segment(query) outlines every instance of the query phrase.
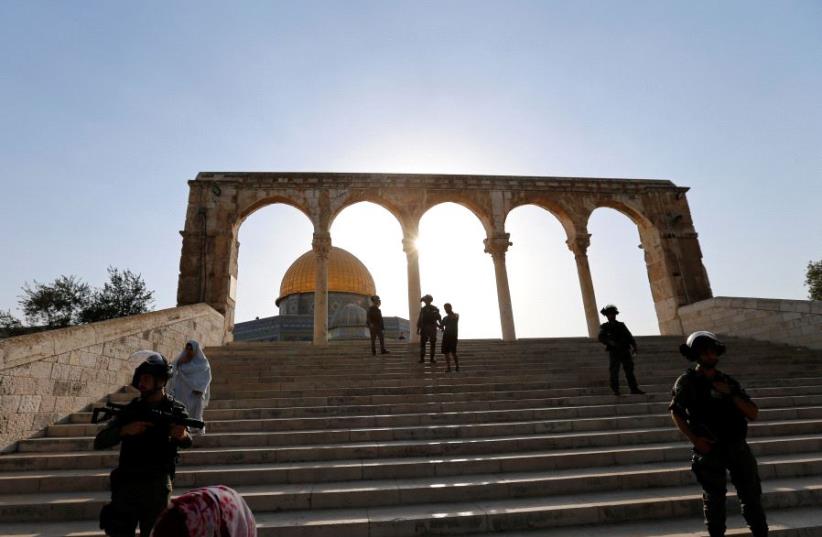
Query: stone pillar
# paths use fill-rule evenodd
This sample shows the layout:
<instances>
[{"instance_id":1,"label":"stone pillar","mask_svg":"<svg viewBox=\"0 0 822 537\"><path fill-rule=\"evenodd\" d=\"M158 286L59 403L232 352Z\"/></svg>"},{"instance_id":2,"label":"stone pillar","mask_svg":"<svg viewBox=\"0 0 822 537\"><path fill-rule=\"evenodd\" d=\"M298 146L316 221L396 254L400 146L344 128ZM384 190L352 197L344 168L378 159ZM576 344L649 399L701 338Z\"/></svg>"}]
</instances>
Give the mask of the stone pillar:
<instances>
[{"instance_id":1,"label":"stone pillar","mask_svg":"<svg viewBox=\"0 0 822 537\"><path fill-rule=\"evenodd\" d=\"M587 249L590 244L590 234L579 234L573 239L566 240L566 243L571 251L574 253L582 296L589 337L593 338L597 338L600 324L594 289L587 254Z\"/></svg>"},{"instance_id":2,"label":"stone pillar","mask_svg":"<svg viewBox=\"0 0 822 537\"><path fill-rule=\"evenodd\" d=\"M485 252L491 254L494 264L502 333L502 339L505 341L513 341L516 339L511 298L510 294L505 257L508 247L513 244L509 241L510 234L506 233L500 233L488 238L484 240L485 248Z\"/></svg>"},{"instance_id":3,"label":"stone pillar","mask_svg":"<svg viewBox=\"0 0 822 537\"><path fill-rule=\"evenodd\" d=\"M316 258L315 290L314 295L314 318L313 341L314 345L326 345L328 341L328 267L327 263L331 248L331 237L329 232L315 232L313 236L312 248Z\"/></svg>"},{"instance_id":4,"label":"stone pillar","mask_svg":"<svg viewBox=\"0 0 822 537\"><path fill-rule=\"evenodd\" d=\"M408 341L413 343L419 341L419 337L416 331L417 320L419 315L420 307L421 289L418 251L415 242L416 238L411 236L407 236L402 239L403 249L407 257L407 278L408 288L409 328Z\"/></svg>"}]
</instances>

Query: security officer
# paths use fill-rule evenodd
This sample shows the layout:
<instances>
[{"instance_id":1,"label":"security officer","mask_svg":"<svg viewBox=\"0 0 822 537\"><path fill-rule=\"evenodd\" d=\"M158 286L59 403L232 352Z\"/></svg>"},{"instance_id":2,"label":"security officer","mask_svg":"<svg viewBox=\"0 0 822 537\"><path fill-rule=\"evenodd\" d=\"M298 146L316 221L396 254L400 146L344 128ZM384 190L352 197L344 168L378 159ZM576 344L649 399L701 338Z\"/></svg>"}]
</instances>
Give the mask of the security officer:
<instances>
[{"instance_id":1,"label":"security officer","mask_svg":"<svg viewBox=\"0 0 822 537\"><path fill-rule=\"evenodd\" d=\"M730 472L730 477L736 488L743 515L754 537L768 536L768 527L761 499L761 487L756 461L746 441L748 421L758 418L758 408L735 379L715 368L719 358L727 349L712 332L700 331L691 334L680 348L680 352L690 361L696 361L696 366L689 369L677 379L673 389L673 398L669 407L676 426L693 444L692 470L703 489L703 505L705 522L711 537L725 536L726 526L726 472Z\"/></svg>"},{"instance_id":2,"label":"security officer","mask_svg":"<svg viewBox=\"0 0 822 537\"><path fill-rule=\"evenodd\" d=\"M387 354L390 352L385 348L384 333L384 320L380 309L381 301L380 296L374 295L371 299L372 304L369 308L367 314L367 323L370 333L372 356L376 356L376 339L378 338L380 342L381 354Z\"/></svg>"},{"instance_id":3,"label":"security officer","mask_svg":"<svg viewBox=\"0 0 822 537\"><path fill-rule=\"evenodd\" d=\"M639 388L634 373L634 367L633 356L637 351L636 341L625 324L616 320L616 316L620 313L614 304L608 304L601 310L601 314L607 317L608 321L600 326L599 341L605 345L609 355L610 386L615 395L620 396L619 381L619 370L621 365L624 371L631 394L642 394L646 393Z\"/></svg>"},{"instance_id":4,"label":"security officer","mask_svg":"<svg viewBox=\"0 0 822 537\"><path fill-rule=\"evenodd\" d=\"M138 351L137 356L145 356L145 360L135 370L131 385L140 390L140 397L134 399L95 437L94 448L99 450L109 448L121 443L119 465L111 474L111 502L104 507L100 515L100 525L107 535L114 537L133 537L138 523L141 535L148 536L158 515L166 508L170 498L177 459L177 449L191 447L192 439L184 425L159 425L145 418L152 409L187 417L185 407L165 394L165 386L171 374L171 366L163 355L149 351Z\"/></svg>"},{"instance_id":5,"label":"security officer","mask_svg":"<svg viewBox=\"0 0 822 537\"><path fill-rule=\"evenodd\" d=\"M424 363L426 348L426 343L430 341L430 361L432 364L436 362L435 357L436 348L437 332L441 325L441 315L438 308L432 305L433 297L429 294L427 294L419 300L425 304L421 309L417 323L417 332L420 336L420 363Z\"/></svg>"}]
</instances>

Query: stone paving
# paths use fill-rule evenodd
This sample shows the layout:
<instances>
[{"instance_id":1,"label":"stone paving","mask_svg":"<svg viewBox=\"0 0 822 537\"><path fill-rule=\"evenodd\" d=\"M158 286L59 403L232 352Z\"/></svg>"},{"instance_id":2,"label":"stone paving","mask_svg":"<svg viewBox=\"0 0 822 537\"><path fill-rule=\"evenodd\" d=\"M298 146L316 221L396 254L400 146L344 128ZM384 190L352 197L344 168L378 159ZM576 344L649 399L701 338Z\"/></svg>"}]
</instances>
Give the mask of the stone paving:
<instances>
[{"instance_id":1,"label":"stone paving","mask_svg":"<svg viewBox=\"0 0 822 537\"><path fill-rule=\"evenodd\" d=\"M672 382L687 364L676 352L679 337L639 338L638 377L647 395L614 397L607 386L607 356L598 344L586 339L523 340L516 342L462 341L462 372L446 374L443 363L420 365L413 349L397 345L388 356L372 358L363 344L339 344L320 349L300 344L235 344L207 350L214 370L213 400L205 416L209 433L182 454L174 493L209 484L223 484L239 489L256 515L261 536L379 536L454 535L671 537L702 535L700 490L689 471L689 448L675 429L666 410ZM774 536L822 536L822 352L746 340L731 340L723 368L741 380L763 411L750 428L750 444L759 458L765 501ZM97 426L90 424L90 412L79 412L48 428L44 436L20 441L17 452L0 455L0 535L35 536L101 535L95 518L108 498L107 475L116 463L117 451L94 452L90 445ZM731 487L729 535L745 535ZM127 401L132 395L124 391L111 395L114 401Z\"/></svg>"}]
</instances>

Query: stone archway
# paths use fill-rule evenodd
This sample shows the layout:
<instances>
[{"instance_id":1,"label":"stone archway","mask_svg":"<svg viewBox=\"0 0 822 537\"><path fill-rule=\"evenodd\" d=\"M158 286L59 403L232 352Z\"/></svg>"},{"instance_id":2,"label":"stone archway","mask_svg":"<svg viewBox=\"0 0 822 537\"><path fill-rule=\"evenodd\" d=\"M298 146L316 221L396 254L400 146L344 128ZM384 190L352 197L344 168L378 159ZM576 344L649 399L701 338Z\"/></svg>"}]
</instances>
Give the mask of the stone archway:
<instances>
[{"instance_id":1,"label":"stone archway","mask_svg":"<svg viewBox=\"0 0 822 537\"><path fill-rule=\"evenodd\" d=\"M403 231L403 247L408 259L408 288L410 321L415 325L420 291L418 252L414 243L422 215L433 206L447 202L463 205L478 217L487 234L484 244L494 263L503 340L514 340L515 334L505 255L512 243L505 229L505 218L513 208L526 204L539 205L555 214L566 230L568 247L575 254L590 336L598 325L597 310L587 257L590 236L587 231L587 219L596 207L612 207L625 213L639 226L661 334L681 334L678 307L712 297L686 197L687 188L675 186L671 181L647 180L455 175L389 174L203 172L189 182L190 192L183 237L177 305L205 302L224 314L226 339L231 340L234 311L234 291L237 276L238 228L244 218L260 207L273 203L291 204L307 215L314 227L312 246L318 259L314 315L314 344L327 343L327 257L331 247L330 223L347 206L366 200L387 208L399 221Z\"/></svg>"}]
</instances>

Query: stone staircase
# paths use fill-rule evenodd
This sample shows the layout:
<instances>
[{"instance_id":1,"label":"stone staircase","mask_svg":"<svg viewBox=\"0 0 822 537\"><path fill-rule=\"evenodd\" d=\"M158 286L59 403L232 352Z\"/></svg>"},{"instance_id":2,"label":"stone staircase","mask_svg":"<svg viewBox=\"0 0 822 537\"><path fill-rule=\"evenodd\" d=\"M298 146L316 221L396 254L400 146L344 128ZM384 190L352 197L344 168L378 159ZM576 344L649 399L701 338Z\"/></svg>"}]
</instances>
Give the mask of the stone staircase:
<instances>
[{"instance_id":1,"label":"stone staircase","mask_svg":"<svg viewBox=\"0 0 822 537\"><path fill-rule=\"evenodd\" d=\"M700 490L689 470L689 447L674 427L667 411L672 382L687 364L677 353L680 337L639 338L638 377L647 395L614 397L607 385L607 356L598 344L584 339L461 342L461 372L446 374L441 356L435 366L417 364L416 347L393 345L391 355L372 358L365 343L340 343L319 350L305 344L236 344L207 350L215 375L211 405L207 411L208 433L182 454L174 493L209 484L224 484L240 490L257 517L260 535L282 537L459 535L668 537L702 535ZM760 419L750 426L749 440L759 459L766 507L774 536L822 536L822 352L730 338L729 353L720 365L744 384L761 408ZM90 424L90 412L80 412L48 428L44 436L20 441L17 452L0 455L0 536L102 535L95 522L101 506L108 501L108 472L116 465L117 451L94 452L91 448L96 426ZM730 506L729 535L747 534L735 504ZM110 398L123 403L133 395L124 391Z\"/></svg>"}]
</instances>

